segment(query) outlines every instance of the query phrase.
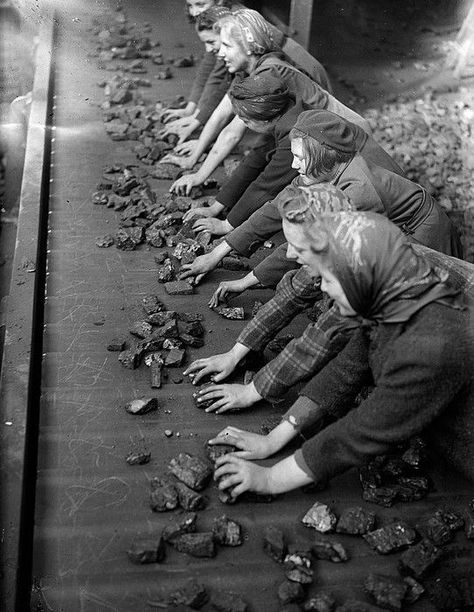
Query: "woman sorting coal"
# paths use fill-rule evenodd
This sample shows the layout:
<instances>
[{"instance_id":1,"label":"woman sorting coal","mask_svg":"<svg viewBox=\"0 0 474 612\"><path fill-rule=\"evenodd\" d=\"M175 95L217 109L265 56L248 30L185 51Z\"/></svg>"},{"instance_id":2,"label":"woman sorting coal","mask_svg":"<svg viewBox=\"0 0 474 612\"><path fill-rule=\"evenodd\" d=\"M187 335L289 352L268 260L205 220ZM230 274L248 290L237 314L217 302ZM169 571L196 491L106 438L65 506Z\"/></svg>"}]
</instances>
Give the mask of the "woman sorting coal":
<instances>
[{"instance_id":1,"label":"woman sorting coal","mask_svg":"<svg viewBox=\"0 0 474 612\"><path fill-rule=\"evenodd\" d=\"M423 187L406 178L392 159L375 141L356 125L329 111L311 110L301 114L290 134L292 157L292 166L298 174L292 185L306 185L309 189L324 182L339 187L358 210L369 210L386 215L414 241L450 255L462 257L462 250L456 230L444 211ZM285 197L284 190L274 201L270 200L252 214L249 219L233 230L215 250L197 259L188 268L190 275L201 275L213 269L222 258L233 249L246 257L265 241L281 230L281 220L278 210L278 200ZM238 292L258 283L268 286L275 286L286 271L295 266L285 258L285 250L283 246L243 279L222 285L215 294L217 300L234 290Z\"/></svg>"},{"instance_id":2,"label":"woman sorting coal","mask_svg":"<svg viewBox=\"0 0 474 612\"><path fill-rule=\"evenodd\" d=\"M433 450L469 478L474 479L474 351L472 298L474 294L472 279L465 278L463 293L452 285L448 273L431 264L425 256L418 254L397 227L382 216L372 213L345 212L315 218L309 214L306 197L282 203L283 228L288 242L288 254L307 267L312 275L321 277L321 287L335 302L342 316L357 322L357 328L345 348L308 383L297 401L284 416L281 423L265 436L226 426L211 443L232 444L240 450L218 459L216 474L221 489L228 489L234 497L248 490L264 493L281 493L313 482L321 483L355 466L362 465L375 456L386 453L415 435L422 434ZM250 461L271 456L310 427L314 431L297 451L269 468ZM369 380L376 387L356 408L351 400Z\"/></svg>"},{"instance_id":3,"label":"woman sorting coal","mask_svg":"<svg viewBox=\"0 0 474 612\"><path fill-rule=\"evenodd\" d=\"M219 20L216 26L219 30L221 44L218 57L224 59L228 70L231 74L250 75L278 74L292 96L313 108L328 108L348 118L370 132L370 124L359 115L341 103L298 67L292 64L276 46L270 26L257 12L249 10L239 10ZM230 98L226 94L204 128L197 142L181 145L177 152L186 153L191 158L186 162L186 167L196 162L217 136L216 142L198 172L181 177L172 185L171 190L180 193L189 193L191 188L204 182L241 139L245 131L246 127L239 117L235 117ZM178 163L179 159L173 158L174 163ZM214 215L218 212L211 211Z\"/></svg>"},{"instance_id":4,"label":"woman sorting coal","mask_svg":"<svg viewBox=\"0 0 474 612\"><path fill-rule=\"evenodd\" d=\"M189 19L195 22L196 33L205 46L205 53L199 65L189 97L189 101L185 108L165 111L162 116L168 123L162 135L177 134L182 144L194 131L206 123L230 87L233 76L228 70L223 59L217 57L220 45L220 34L214 27L218 20L232 11L245 8L239 2L216 2L210 1L198 3L192 0L187 5ZM298 43L267 22L265 22L271 30L275 46L290 60L328 91L332 91L330 82L324 67ZM183 167L192 167L189 160L186 164L184 159Z\"/></svg>"}]
</instances>

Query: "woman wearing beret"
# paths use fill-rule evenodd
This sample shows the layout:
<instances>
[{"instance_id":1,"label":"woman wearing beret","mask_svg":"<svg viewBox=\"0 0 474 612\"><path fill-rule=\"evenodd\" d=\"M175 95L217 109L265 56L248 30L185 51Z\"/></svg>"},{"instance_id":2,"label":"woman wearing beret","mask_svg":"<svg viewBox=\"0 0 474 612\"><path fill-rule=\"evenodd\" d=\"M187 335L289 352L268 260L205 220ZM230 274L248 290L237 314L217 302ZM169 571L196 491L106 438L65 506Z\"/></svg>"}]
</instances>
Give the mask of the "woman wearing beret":
<instances>
[{"instance_id":1,"label":"woman wearing beret","mask_svg":"<svg viewBox=\"0 0 474 612\"><path fill-rule=\"evenodd\" d=\"M228 70L231 74L263 76L267 74L275 75L275 71L295 99L300 99L311 108L328 108L348 118L370 133L370 125L366 120L340 102L304 71L289 61L276 46L270 26L256 11L240 10L220 19L216 25L219 29L221 44L218 56L224 60ZM197 173L183 176L172 185L171 190L180 193L188 193L193 186L202 184L242 138L246 126L239 118L234 116L231 100L226 95L214 112L204 128L197 142L179 146L178 153L190 155L184 167L194 165L214 139L218 137L209 155Z\"/></svg>"},{"instance_id":2,"label":"woman wearing beret","mask_svg":"<svg viewBox=\"0 0 474 612\"><path fill-rule=\"evenodd\" d=\"M215 475L221 489L228 489L234 497L248 490L264 493L281 493L313 482L322 483L336 475L368 461L421 433L436 452L469 478L474 480L474 344L472 320L473 279L465 279L464 293L454 288L447 273L429 263L427 258L418 254L396 226L382 216L372 213L346 212L313 218L303 193L301 198L283 204L283 225L288 244L288 255L297 259L315 276L321 276L321 287L334 301L342 316L357 322L357 328L343 350L313 378L278 426L265 436L228 427L212 440L212 444L232 444L240 450L219 458ZM248 460L268 458L310 427L312 432L298 451L268 468ZM371 394L356 407L352 400L369 379L375 386Z\"/></svg>"}]
</instances>

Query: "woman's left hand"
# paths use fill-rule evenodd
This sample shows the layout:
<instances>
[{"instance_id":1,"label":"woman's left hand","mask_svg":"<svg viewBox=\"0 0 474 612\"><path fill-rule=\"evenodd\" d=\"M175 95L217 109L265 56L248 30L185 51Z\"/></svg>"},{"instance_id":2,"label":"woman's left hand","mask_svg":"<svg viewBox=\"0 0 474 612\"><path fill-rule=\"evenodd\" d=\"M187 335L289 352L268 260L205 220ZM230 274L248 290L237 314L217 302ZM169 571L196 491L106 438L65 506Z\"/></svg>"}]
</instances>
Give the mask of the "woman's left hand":
<instances>
[{"instance_id":1,"label":"woman's left hand","mask_svg":"<svg viewBox=\"0 0 474 612\"><path fill-rule=\"evenodd\" d=\"M248 460L263 459L273 454L273 449L269 435L264 435L242 430L232 426L228 426L207 442L211 445L219 444L226 444L234 446L240 449L232 453L236 456Z\"/></svg>"},{"instance_id":2,"label":"woman's left hand","mask_svg":"<svg viewBox=\"0 0 474 612\"><path fill-rule=\"evenodd\" d=\"M231 453L217 459L216 464L217 468L214 475L215 480L219 481L218 489L223 490L230 488L232 497L234 498L246 491L253 491L259 493L271 493L269 476L271 468L266 468L240 458Z\"/></svg>"},{"instance_id":3,"label":"woman's left hand","mask_svg":"<svg viewBox=\"0 0 474 612\"><path fill-rule=\"evenodd\" d=\"M221 220L211 217L206 218L200 218L194 223L193 228L196 232L204 231L208 231L214 235L225 235L233 229L227 220Z\"/></svg>"},{"instance_id":4,"label":"woman's left hand","mask_svg":"<svg viewBox=\"0 0 474 612\"><path fill-rule=\"evenodd\" d=\"M204 411L206 412L215 412L219 414L232 410L249 407L261 399L261 397L255 390L252 384L247 385L237 384L223 384L219 385L213 385L205 388L199 391L198 402L212 399L217 400Z\"/></svg>"}]
</instances>

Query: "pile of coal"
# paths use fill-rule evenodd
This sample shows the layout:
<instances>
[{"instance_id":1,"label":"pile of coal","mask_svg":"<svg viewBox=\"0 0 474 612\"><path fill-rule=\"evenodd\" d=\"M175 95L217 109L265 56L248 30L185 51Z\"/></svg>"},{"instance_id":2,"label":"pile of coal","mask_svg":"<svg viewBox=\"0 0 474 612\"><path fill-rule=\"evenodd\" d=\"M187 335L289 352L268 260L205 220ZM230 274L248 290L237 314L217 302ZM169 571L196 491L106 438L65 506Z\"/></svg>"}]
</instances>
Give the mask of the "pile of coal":
<instances>
[{"instance_id":1,"label":"pile of coal","mask_svg":"<svg viewBox=\"0 0 474 612\"><path fill-rule=\"evenodd\" d=\"M422 470L424 458L426 454L426 446L420 438L413 439L408 447L401 455L381 456L377 457L370 463L362 467L359 472L362 489L362 497L366 501L389 507L398 501L410 502L422 499L427 495L431 487L430 477Z\"/></svg>"}]
</instances>

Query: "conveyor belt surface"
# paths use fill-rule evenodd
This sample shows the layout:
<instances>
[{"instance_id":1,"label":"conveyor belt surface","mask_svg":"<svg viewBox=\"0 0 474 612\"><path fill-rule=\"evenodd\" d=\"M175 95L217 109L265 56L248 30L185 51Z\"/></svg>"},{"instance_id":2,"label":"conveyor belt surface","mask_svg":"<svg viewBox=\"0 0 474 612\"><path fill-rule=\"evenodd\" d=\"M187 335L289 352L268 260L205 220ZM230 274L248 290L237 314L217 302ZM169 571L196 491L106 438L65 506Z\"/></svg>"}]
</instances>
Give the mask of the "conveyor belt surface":
<instances>
[{"instance_id":1,"label":"conveyor belt surface","mask_svg":"<svg viewBox=\"0 0 474 612\"><path fill-rule=\"evenodd\" d=\"M156 279L155 251L142 247L134 252L96 248L95 237L116 231L117 219L109 209L91 204L91 195L101 178L103 164L134 161L130 143L112 142L105 134L99 107L103 94L95 83L114 74L97 69L97 60L87 54L93 50L93 39L88 29L98 9L59 11L55 72L54 134L49 222L48 269L44 329L44 347L33 565L34 588L32 609L56 612L142 611L160 588L176 588L193 576L210 588L238 592L254 611L278 611L277 587L284 579L283 569L262 552L262 531L269 523L283 528L290 540L314 538L315 534L300 523L304 512L317 500L331 505L337 512L352 504L370 507L383 523L398 516L412 523L424 513L444 504L463 510L474 491L459 477L441 468L433 476L437 488L426 500L385 509L362 502L356 471L335 479L327 490L316 493L293 491L268 504L242 503L227 507L221 504L212 485L207 491L209 506L197 516L200 532L212 527L212 519L225 513L242 524L246 536L242 547L220 548L215 559L194 559L169 548L163 564L132 565L125 552L136 535L159 534L175 513L152 514L148 503L149 479L166 471L168 461L182 451L204 455L203 443L228 423L258 432L263 421L280 413L279 407L257 406L254 410L226 416L206 415L194 407L191 397L193 388L186 379L181 385L169 382L152 394L148 369L126 370L119 364L116 354L105 351L108 340L125 335L130 324L140 316L139 298L151 293L159 296L171 310L202 312L207 333L205 348L190 351L188 360L229 349L243 323L223 320L207 308L207 300L220 279L239 275L220 271L207 278L192 296L168 297ZM315 582L309 592L333 592L340 603L349 597L364 599L363 582L369 570L395 575L397 556L378 556L361 540L339 535L351 558L346 564L315 562ZM142 0L123 5L130 21L153 23L153 36L161 41L164 55L202 52L190 25L184 20L180 1L147 2ZM151 99L170 99L189 90L195 69L176 69L174 80L154 82L153 89L144 93ZM447 572L468 571L473 549L460 533L444 566ZM124 411L124 404L134 397L157 395L161 409L146 416L131 416ZM130 467L124 460L129 450L143 445L153 454L150 464ZM234 299L249 312L254 299L267 299L271 294L261 290ZM412 607L415 612L435 609L426 597ZM102 4L103 12L114 18L114 2ZM170 183L154 183L165 192ZM163 434L166 428L175 432L170 439Z\"/></svg>"}]
</instances>

